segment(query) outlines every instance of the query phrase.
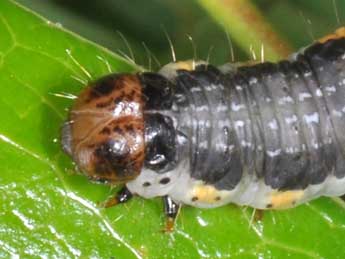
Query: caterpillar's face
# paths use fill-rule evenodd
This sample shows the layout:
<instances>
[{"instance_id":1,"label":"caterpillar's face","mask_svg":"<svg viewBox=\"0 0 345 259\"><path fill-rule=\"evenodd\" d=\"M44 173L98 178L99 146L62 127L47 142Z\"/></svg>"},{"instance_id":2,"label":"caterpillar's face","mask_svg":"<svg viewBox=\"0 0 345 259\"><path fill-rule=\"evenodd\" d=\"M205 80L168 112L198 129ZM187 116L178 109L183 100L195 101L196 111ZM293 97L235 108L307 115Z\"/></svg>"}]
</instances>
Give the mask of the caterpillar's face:
<instances>
[{"instance_id":1,"label":"caterpillar's face","mask_svg":"<svg viewBox=\"0 0 345 259\"><path fill-rule=\"evenodd\" d=\"M111 74L93 83L82 92L79 96L70 112L69 119L64 125L62 133L62 142L64 149L73 159L82 172L86 174L92 180L112 183L125 182L135 178L140 172L144 161L144 153L145 149L144 138L144 130L143 107L142 89L140 81L136 75L122 74Z\"/></svg>"}]
</instances>

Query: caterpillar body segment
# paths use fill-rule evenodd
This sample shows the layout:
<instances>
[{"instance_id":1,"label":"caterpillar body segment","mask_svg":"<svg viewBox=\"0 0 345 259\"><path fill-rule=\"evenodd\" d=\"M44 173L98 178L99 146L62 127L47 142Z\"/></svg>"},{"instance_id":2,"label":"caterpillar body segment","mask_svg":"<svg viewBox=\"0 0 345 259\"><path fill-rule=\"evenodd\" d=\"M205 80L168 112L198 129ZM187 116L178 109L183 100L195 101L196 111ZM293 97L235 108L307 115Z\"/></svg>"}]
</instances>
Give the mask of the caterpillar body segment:
<instances>
[{"instance_id":1,"label":"caterpillar body segment","mask_svg":"<svg viewBox=\"0 0 345 259\"><path fill-rule=\"evenodd\" d=\"M282 209L292 207L320 196L338 196L345 193L345 33L343 27L331 35L323 38L290 58L276 63L267 62L251 65L239 65L228 64L218 68L201 61L176 62L165 66L157 73L150 72L134 74L111 74L94 82L83 91L70 111L68 123L64 125L62 140L64 149L91 180L109 183L124 183L126 197L131 197L128 193L150 198L158 196L164 197L167 213L173 218L182 204L208 208L234 203L262 209Z\"/></svg>"}]
</instances>

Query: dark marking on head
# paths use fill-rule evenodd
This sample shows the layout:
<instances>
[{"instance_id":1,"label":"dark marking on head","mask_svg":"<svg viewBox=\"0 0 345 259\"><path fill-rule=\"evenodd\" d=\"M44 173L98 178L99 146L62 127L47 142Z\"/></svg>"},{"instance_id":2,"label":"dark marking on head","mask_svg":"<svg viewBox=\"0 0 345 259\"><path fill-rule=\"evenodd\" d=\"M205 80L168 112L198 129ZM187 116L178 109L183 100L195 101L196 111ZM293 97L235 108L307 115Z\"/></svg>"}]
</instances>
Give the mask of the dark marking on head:
<instances>
[{"instance_id":1,"label":"dark marking on head","mask_svg":"<svg viewBox=\"0 0 345 259\"><path fill-rule=\"evenodd\" d=\"M134 90L132 90L128 95L129 98L132 99L135 97L136 91Z\"/></svg>"},{"instance_id":2,"label":"dark marking on head","mask_svg":"<svg viewBox=\"0 0 345 259\"><path fill-rule=\"evenodd\" d=\"M114 99L114 104L116 104L116 105L120 103L122 101L122 97L118 97Z\"/></svg>"},{"instance_id":3,"label":"dark marking on head","mask_svg":"<svg viewBox=\"0 0 345 259\"><path fill-rule=\"evenodd\" d=\"M111 105L113 101L111 97L108 101L102 102L97 103L96 106L98 108L103 108L107 107Z\"/></svg>"},{"instance_id":4,"label":"dark marking on head","mask_svg":"<svg viewBox=\"0 0 345 259\"><path fill-rule=\"evenodd\" d=\"M113 132L117 133L121 135L123 134L123 129L121 127L117 126L116 125L113 129Z\"/></svg>"},{"instance_id":5,"label":"dark marking on head","mask_svg":"<svg viewBox=\"0 0 345 259\"><path fill-rule=\"evenodd\" d=\"M94 151L95 155L99 160L96 171L100 173L110 172L114 171L119 172L123 172L125 175L127 171L126 162L126 158L130 151L129 148L124 141L109 140L101 145Z\"/></svg>"},{"instance_id":6,"label":"dark marking on head","mask_svg":"<svg viewBox=\"0 0 345 259\"><path fill-rule=\"evenodd\" d=\"M98 80L94 83L94 87L92 87L91 96L92 97L98 97L108 95L113 91L116 86L119 87L120 87L121 83L116 83L116 80L119 79L119 74L111 74Z\"/></svg>"},{"instance_id":7,"label":"dark marking on head","mask_svg":"<svg viewBox=\"0 0 345 259\"><path fill-rule=\"evenodd\" d=\"M132 124L127 125L125 127L125 131L130 134L136 133L135 132L135 130Z\"/></svg>"},{"instance_id":8,"label":"dark marking on head","mask_svg":"<svg viewBox=\"0 0 345 259\"><path fill-rule=\"evenodd\" d=\"M101 134L108 135L112 132L111 131L108 127L104 127L100 132Z\"/></svg>"}]
</instances>

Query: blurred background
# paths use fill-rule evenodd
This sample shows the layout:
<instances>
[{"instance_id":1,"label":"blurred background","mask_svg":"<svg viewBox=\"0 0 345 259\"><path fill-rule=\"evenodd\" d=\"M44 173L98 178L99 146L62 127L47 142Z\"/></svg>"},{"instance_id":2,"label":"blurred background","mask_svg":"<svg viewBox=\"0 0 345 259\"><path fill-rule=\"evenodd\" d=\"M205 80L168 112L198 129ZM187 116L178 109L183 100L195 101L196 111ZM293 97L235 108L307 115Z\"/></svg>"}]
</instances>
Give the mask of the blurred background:
<instances>
[{"instance_id":1,"label":"blurred background","mask_svg":"<svg viewBox=\"0 0 345 259\"><path fill-rule=\"evenodd\" d=\"M228 29L231 37L231 23L227 30L220 23L216 22L217 16L210 14L207 9L203 8L198 0L177 1L173 0L97 0L42 0L38 1L26 0L16 0L24 5L31 8L45 17L115 52L125 53L130 56L129 52L119 32L123 34L130 44L133 50L136 62L148 68L148 58L143 43L154 53L160 63L164 64L172 60L168 41L164 29L172 40L178 60L193 58L195 47L197 53L197 57L206 60L209 54L211 63L220 64L230 61L230 50L226 32ZM311 1L299 0L252 0L253 4L270 26L291 49L296 50L311 43L313 39L331 32L345 22L345 1L339 0L315 0ZM248 59L248 50L250 46L239 45L234 42L235 61L243 61ZM220 2L231 2L231 0L220 0ZM193 38L194 46L190 41L189 37ZM158 65L152 69L158 69Z\"/></svg>"}]
</instances>

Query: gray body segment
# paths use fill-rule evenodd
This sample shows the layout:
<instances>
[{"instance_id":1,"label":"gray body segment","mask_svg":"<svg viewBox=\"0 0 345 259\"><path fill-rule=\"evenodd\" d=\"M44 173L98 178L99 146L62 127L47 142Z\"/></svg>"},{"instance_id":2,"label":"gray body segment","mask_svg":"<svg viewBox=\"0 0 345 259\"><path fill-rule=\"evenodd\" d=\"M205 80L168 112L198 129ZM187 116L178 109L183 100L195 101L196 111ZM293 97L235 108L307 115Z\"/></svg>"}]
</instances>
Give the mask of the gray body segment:
<instances>
[{"instance_id":1,"label":"gray body segment","mask_svg":"<svg viewBox=\"0 0 345 259\"><path fill-rule=\"evenodd\" d=\"M321 44L316 44L297 55L295 60L276 63L264 63L246 67L239 67L236 72L223 73L213 67L205 65L199 66L193 71L178 71L175 79L178 111L174 114L178 121L177 130L183 133L189 139L190 171L191 177L214 185L219 189L232 190L245 176L258 180L263 179L266 185L279 190L305 189L308 185L322 183L329 174L341 178L345 175L344 161L345 135L345 41L340 39Z\"/></svg>"},{"instance_id":2,"label":"gray body segment","mask_svg":"<svg viewBox=\"0 0 345 259\"><path fill-rule=\"evenodd\" d=\"M221 70L206 64L197 65L195 69L170 71L165 68L163 75L167 76L173 83L172 105L169 109L150 111L150 113L161 113L173 120L175 141L175 158L168 170L158 172L145 167L139 178L127 184L130 190L145 197L150 197L168 195L178 202L201 207L210 207L219 206L230 202L261 208L280 208L291 207L322 195L340 195L345 194L345 38L330 40L324 43L317 43L296 54L293 59L274 63L269 62L227 70ZM172 180L165 186L158 184L160 179L168 175ZM143 182L149 181L157 183L148 188L142 187Z\"/></svg>"}]
</instances>

